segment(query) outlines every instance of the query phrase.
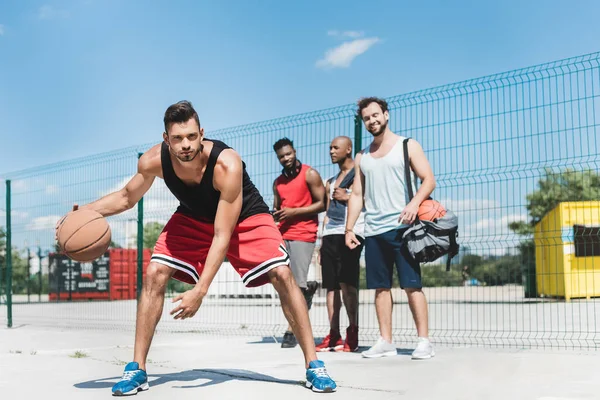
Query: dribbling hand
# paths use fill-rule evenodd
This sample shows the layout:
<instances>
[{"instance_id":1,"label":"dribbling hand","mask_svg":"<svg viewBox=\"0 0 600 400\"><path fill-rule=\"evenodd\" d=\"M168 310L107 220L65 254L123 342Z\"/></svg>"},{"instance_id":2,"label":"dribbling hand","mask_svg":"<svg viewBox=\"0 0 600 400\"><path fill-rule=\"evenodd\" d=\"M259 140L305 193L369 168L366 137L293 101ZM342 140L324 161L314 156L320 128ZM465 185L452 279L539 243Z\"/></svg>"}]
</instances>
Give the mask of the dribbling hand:
<instances>
[{"instance_id":1,"label":"dribbling hand","mask_svg":"<svg viewBox=\"0 0 600 400\"><path fill-rule=\"evenodd\" d=\"M181 301L178 306L171 311L170 314L174 315L174 319L184 319L193 317L196 313L202 303L204 296L200 294L196 291L192 289L178 295L171 301L174 303L178 301Z\"/></svg>"}]
</instances>

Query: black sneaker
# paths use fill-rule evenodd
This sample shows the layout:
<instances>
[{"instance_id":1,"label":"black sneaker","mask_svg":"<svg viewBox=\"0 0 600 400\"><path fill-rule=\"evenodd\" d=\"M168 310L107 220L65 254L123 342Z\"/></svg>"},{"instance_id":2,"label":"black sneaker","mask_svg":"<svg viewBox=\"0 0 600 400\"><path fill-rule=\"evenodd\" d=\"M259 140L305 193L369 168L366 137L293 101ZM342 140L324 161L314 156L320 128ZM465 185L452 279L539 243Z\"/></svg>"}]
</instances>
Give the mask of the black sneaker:
<instances>
[{"instance_id":1,"label":"black sneaker","mask_svg":"<svg viewBox=\"0 0 600 400\"><path fill-rule=\"evenodd\" d=\"M312 305L313 297L315 293L318 289L320 285L317 281L308 281L307 283L307 287L306 289L302 289L303 294L305 298L308 310L310 310Z\"/></svg>"},{"instance_id":2,"label":"black sneaker","mask_svg":"<svg viewBox=\"0 0 600 400\"><path fill-rule=\"evenodd\" d=\"M297 339L293 333L294 332L286 331L284 335L283 340L281 346L281 348L294 348L297 344Z\"/></svg>"}]
</instances>

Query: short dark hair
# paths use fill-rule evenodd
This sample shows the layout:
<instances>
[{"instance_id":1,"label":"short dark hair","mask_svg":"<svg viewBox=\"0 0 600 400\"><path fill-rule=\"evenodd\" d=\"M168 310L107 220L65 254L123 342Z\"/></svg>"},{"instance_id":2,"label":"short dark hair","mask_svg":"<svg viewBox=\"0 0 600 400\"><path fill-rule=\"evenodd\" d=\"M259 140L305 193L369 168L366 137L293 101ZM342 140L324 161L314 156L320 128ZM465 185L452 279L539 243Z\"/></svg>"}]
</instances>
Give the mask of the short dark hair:
<instances>
[{"instance_id":1,"label":"short dark hair","mask_svg":"<svg viewBox=\"0 0 600 400\"><path fill-rule=\"evenodd\" d=\"M285 137L281 139L277 140L273 146L274 151L276 152L280 149L288 145L294 148L293 143L293 141L286 137Z\"/></svg>"},{"instance_id":2,"label":"short dark hair","mask_svg":"<svg viewBox=\"0 0 600 400\"><path fill-rule=\"evenodd\" d=\"M357 114L360 118L362 115L362 110L367 107L371 104L373 103L377 103L381 108L383 112L389 111L388 110L388 106L387 102L383 99L376 97L364 97L366 98L361 98L357 103L358 108L357 110Z\"/></svg>"},{"instance_id":3,"label":"short dark hair","mask_svg":"<svg viewBox=\"0 0 600 400\"><path fill-rule=\"evenodd\" d=\"M186 122L193 117L196 121L200 128L200 123L199 118L197 113L190 102L186 100L183 100L169 106L166 111L164 115L164 123L165 131L168 135L168 130L171 125L175 123L181 123Z\"/></svg>"}]
</instances>

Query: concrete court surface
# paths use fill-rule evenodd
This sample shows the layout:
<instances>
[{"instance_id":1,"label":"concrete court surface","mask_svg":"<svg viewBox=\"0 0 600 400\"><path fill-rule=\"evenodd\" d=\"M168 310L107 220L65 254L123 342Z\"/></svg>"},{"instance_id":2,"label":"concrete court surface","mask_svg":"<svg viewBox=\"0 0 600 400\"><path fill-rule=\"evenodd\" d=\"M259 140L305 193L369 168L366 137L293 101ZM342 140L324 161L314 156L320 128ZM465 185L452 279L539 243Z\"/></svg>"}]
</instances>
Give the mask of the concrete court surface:
<instances>
[{"instance_id":1,"label":"concrete court surface","mask_svg":"<svg viewBox=\"0 0 600 400\"><path fill-rule=\"evenodd\" d=\"M410 359L411 349L398 348L398 356L380 359L364 359L357 353L320 353L331 375L338 383L338 392L331 394L316 394L303 387L304 369L301 349L281 349L272 338L250 337L218 337L186 333L161 333L156 335L149 356L150 391L137 394L136 400L167 399L273 399L286 400L325 397L342 399L530 399L541 400L600 399L600 358L597 353L565 350L542 350L436 347L437 355L432 360L414 361ZM26 325L0 329L0 399L24 399L55 398L62 399L108 399L111 395L110 388L120 377L124 364L133 357L133 333L118 331L55 329Z\"/></svg>"}]
</instances>

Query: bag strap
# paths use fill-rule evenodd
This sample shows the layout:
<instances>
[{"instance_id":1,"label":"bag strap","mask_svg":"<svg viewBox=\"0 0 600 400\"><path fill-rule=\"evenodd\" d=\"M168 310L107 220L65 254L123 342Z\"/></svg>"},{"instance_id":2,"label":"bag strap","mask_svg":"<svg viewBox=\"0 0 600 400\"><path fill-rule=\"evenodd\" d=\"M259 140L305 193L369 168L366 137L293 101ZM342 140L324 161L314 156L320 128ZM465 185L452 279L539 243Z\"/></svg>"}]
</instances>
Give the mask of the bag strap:
<instances>
[{"instance_id":1,"label":"bag strap","mask_svg":"<svg viewBox=\"0 0 600 400\"><path fill-rule=\"evenodd\" d=\"M405 171L405 181L408 191L409 197L409 201L413 201L412 200L414 196L411 180L411 174L410 161L408 149L408 142L411 138L406 138L403 142L404 161Z\"/></svg>"},{"instance_id":2,"label":"bag strap","mask_svg":"<svg viewBox=\"0 0 600 400\"><path fill-rule=\"evenodd\" d=\"M452 229L449 235L450 248L450 252L448 253L446 269L446 272L450 271L450 267L451 261L454 256L458 254L458 249L459 247L456 240L457 232L457 228L453 229Z\"/></svg>"}]
</instances>

